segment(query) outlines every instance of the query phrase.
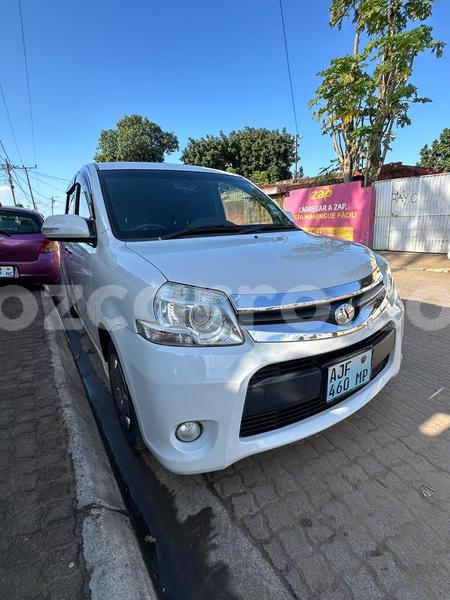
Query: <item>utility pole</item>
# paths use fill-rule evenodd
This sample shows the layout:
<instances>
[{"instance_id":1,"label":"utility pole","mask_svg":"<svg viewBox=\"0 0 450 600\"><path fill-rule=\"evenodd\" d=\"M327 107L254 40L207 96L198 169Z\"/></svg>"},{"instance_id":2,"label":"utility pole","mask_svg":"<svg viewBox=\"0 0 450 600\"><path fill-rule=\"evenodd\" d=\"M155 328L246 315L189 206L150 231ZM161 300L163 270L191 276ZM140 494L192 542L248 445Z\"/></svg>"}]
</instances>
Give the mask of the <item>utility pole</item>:
<instances>
[{"instance_id":1,"label":"utility pole","mask_svg":"<svg viewBox=\"0 0 450 600\"><path fill-rule=\"evenodd\" d=\"M36 165L31 167L27 167L23 165L21 166L15 165L11 165L11 169L18 170L24 170L26 175L28 185L31 199L34 210L37 210L37 206L31 185L28 171L31 169L35 169Z\"/></svg>"},{"instance_id":2,"label":"utility pole","mask_svg":"<svg viewBox=\"0 0 450 600\"><path fill-rule=\"evenodd\" d=\"M12 165L6 159L6 163L1 165L2 168L6 171L11 191L13 199L14 205L17 206L17 204L15 194L13 181L11 175Z\"/></svg>"},{"instance_id":3,"label":"utility pole","mask_svg":"<svg viewBox=\"0 0 450 600\"><path fill-rule=\"evenodd\" d=\"M55 197L53 196L50 197L51 205L51 213L53 216L54 212Z\"/></svg>"},{"instance_id":4,"label":"utility pole","mask_svg":"<svg viewBox=\"0 0 450 600\"><path fill-rule=\"evenodd\" d=\"M26 175L28 185L31 199L34 210L37 210L37 205L34 196L33 191L30 180L28 170L31 169L36 168L36 166L31 167L21 166L11 164L7 159L6 162L0 166L2 168L6 171L13 198L14 204L17 207L17 203L15 195L14 186L11 174L12 170L24 170Z\"/></svg>"},{"instance_id":5,"label":"utility pole","mask_svg":"<svg viewBox=\"0 0 450 600\"><path fill-rule=\"evenodd\" d=\"M294 181L296 182L298 178L298 139L299 137L297 133L295 136L295 146L294 171Z\"/></svg>"},{"instance_id":6,"label":"utility pole","mask_svg":"<svg viewBox=\"0 0 450 600\"><path fill-rule=\"evenodd\" d=\"M299 142L303 136L296 134L295 137L295 148L294 169L294 181L298 181L298 172L299 152L298 154Z\"/></svg>"},{"instance_id":7,"label":"utility pole","mask_svg":"<svg viewBox=\"0 0 450 600\"><path fill-rule=\"evenodd\" d=\"M31 185L29 176L28 171L28 169L32 168L36 168L34 167L26 167L24 166L22 167L25 172L27 180L31 198L34 210L37 210L37 206L34 198L33 191Z\"/></svg>"}]
</instances>

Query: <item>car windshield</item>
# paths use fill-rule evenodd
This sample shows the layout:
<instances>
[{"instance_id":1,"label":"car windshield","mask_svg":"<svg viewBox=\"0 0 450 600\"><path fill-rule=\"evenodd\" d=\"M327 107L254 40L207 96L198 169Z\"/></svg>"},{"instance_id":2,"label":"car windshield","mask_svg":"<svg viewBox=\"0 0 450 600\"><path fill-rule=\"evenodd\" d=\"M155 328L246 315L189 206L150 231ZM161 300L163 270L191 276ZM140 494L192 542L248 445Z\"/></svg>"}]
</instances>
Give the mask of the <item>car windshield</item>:
<instances>
[{"instance_id":1,"label":"car windshield","mask_svg":"<svg viewBox=\"0 0 450 600\"><path fill-rule=\"evenodd\" d=\"M100 170L99 175L113 231L118 239L131 240L182 237L192 235L210 235L250 233L255 231L293 229L295 225L274 202L248 181L238 176L198 171L141 169L125 170Z\"/></svg>"},{"instance_id":2,"label":"car windshield","mask_svg":"<svg viewBox=\"0 0 450 600\"><path fill-rule=\"evenodd\" d=\"M33 214L19 211L7 210L0 210L0 231L10 235L17 234L34 234L40 232L42 223L38 216Z\"/></svg>"}]
</instances>

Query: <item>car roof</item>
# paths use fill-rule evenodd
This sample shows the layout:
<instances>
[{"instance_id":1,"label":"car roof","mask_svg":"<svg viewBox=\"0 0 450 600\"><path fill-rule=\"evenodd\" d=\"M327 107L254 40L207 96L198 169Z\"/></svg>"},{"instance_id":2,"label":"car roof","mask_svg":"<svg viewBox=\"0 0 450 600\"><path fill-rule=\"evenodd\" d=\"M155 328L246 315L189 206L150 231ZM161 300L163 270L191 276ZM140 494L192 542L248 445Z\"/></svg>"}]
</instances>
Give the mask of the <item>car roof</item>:
<instances>
[{"instance_id":1,"label":"car roof","mask_svg":"<svg viewBox=\"0 0 450 600\"><path fill-rule=\"evenodd\" d=\"M221 170L198 166L192 165L164 163L142 162L101 162L99 163L93 163L98 170L129 170L133 169L140 170L157 170L178 171L205 172L218 173L238 176L238 175Z\"/></svg>"},{"instance_id":2,"label":"car roof","mask_svg":"<svg viewBox=\"0 0 450 600\"><path fill-rule=\"evenodd\" d=\"M42 215L37 211L30 209L21 207L13 206L10 205L6 206L0 204L0 210L2 210L18 212L26 214L30 214L35 215L41 217Z\"/></svg>"}]
</instances>

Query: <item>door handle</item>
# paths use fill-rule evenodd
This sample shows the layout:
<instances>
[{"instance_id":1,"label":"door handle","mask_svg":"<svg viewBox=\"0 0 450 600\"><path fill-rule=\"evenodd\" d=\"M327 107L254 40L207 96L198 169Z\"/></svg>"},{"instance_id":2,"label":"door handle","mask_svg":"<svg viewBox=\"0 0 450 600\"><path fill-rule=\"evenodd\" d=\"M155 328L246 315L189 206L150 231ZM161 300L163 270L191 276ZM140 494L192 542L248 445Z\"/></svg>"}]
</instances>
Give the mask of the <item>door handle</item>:
<instances>
[{"instance_id":1,"label":"door handle","mask_svg":"<svg viewBox=\"0 0 450 600\"><path fill-rule=\"evenodd\" d=\"M65 254L69 257L73 256L72 255L72 251L70 250L66 247L65 248Z\"/></svg>"}]
</instances>

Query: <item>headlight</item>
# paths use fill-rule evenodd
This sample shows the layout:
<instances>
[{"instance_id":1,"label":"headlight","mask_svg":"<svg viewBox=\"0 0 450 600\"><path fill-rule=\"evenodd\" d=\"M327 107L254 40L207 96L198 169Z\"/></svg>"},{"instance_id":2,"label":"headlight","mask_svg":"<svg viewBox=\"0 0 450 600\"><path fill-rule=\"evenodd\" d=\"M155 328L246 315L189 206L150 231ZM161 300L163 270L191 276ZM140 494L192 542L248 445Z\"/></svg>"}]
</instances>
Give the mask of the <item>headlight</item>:
<instances>
[{"instance_id":1,"label":"headlight","mask_svg":"<svg viewBox=\"0 0 450 600\"><path fill-rule=\"evenodd\" d=\"M376 260L379 267L382 273L385 287L386 291L386 297L393 306L396 303L398 295L396 290L395 285L390 266L388 262L385 258L380 255L376 254Z\"/></svg>"},{"instance_id":2,"label":"headlight","mask_svg":"<svg viewBox=\"0 0 450 600\"><path fill-rule=\"evenodd\" d=\"M221 292L185 285L167 282L156 293L154 301L155 323L137 320L137 327L140 334L152 341L159 344L185 346L213 346L242 344L243 338L237 320L227 296Z\"/></svg>"}]
</instances>

